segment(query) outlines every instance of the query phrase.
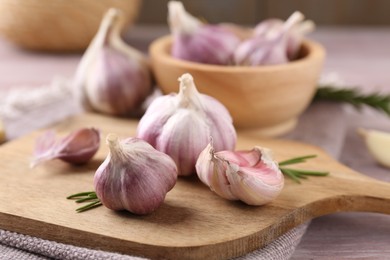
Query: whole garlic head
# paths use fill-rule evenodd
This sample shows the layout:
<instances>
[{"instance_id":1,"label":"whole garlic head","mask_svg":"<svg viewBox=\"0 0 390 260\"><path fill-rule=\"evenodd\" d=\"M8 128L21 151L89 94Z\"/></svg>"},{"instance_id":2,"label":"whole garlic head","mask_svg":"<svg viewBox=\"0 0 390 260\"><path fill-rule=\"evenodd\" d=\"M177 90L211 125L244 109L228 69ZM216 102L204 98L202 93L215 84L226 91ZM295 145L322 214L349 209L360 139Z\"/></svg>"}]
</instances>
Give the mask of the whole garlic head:
<instances>
[{"instance_id":1,"label":"whole garlic head","mask_svg":"<svg viewBox=\"0 0 390 260\"><path fill-rule=\"evenodd\" d=\"M180 84L180 90L178 94L174 93L156 98L151 104L144 115L139 122L137 130L137 137L142 139L148 142L158 150L170 155L177 164L179 171L179 175L190 175L195 172L195 164L199 155L207 145L211 136L214 141L214 146L216 150L234 149L237 137L229 111L217 100L210 96L199 93L190 74L184 74L179 78Z\"/></svg>"},{"instance_id":2,"label":"whole garlic head","mask_svg":"<svg viewBox=\"0 0 390 260\"><path fill-rule=\"evenodd\" d=\"M256 147L249 151L225 151L215 152L212 144L209 144L200 154L196 164L196 168L197 174L201 181L217 194L222 197L229 200L240 200L249 205L262 205L268 203L276 198L280 193L284 185L284 177L277 164L272 158L268 149L259 147Z\"/></svg>"},{"instance_id":3,"label":"whole garlic head","mask_svg":"<svg viewBox=\"0 0 390 260\"><path fill-rule=\"evenodd\" d=\"M126 210L133 213L142 215L150 213L157 209L163 202L167 192L173 188L177 179L177 169L174 161L167 155L154 149L153 147L144 141L137 138L131 138L123 140L119 140L117 135L109 134L106 140L110 150L110 153L102 164L97 170L94 177L94 185L97 196L104 206L113 210Z\"/></svg>"},{"instance_id":4,"label":"whole garlic head","mask_svg":"<svg viewBox=\"0 0 390 260\"><path fill-rule=\"evenodd\" d=\"M269 19L262 22L255 27L252 37L242 42L235 51L234 56L235 65L251 65L249 66L280 64L286 63L290 60L295 59L298 55L304 35L308 33L314 29L314 23L311 21L304 21L303 13L295 12L285 21L277 19Z\"/></svg>"},{"instance_id":5,"label":"whole garlic head","mask_svg":"<svg viewBox=\"0 0 390 260\"><path fill-rule=\"evenodd\" d=\"M172 52L172 56L179 59L201 63L221 65L228 65L232 64L233 54L234 50L238 45L240 40L233 32L222 26L204 24L187 12L186 11L182 3L178 1L170 1L168 4L168 21L173 37Z\"/></svg>"},{"instance_id":6,"label":"whole garlic head","mask_svg":"<svg viewBox=\"0 0 390 260\"><path fill-rule=\"evenodd\" d=\"M76 97L85 108L112 115L129 115L134 113L150 93L152 88L152 77L146 57L140 52L126 44L122 39L120 34L124 26L124 19L123 14L119 9L112 8L107 11L102 21L98 32L87 49L80 62L77 69L74 80L74 89Z\"/></svg>"}]
</instances>

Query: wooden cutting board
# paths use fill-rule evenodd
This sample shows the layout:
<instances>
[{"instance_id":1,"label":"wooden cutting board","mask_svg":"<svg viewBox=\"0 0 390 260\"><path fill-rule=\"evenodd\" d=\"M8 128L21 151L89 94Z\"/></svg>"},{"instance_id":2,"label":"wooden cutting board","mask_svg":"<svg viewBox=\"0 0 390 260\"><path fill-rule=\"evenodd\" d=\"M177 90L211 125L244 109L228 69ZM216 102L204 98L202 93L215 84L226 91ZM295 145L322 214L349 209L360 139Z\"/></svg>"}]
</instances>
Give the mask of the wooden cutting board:
<instances>
[{"instance_id":1,"label":"wooden cutting board","mask_svg":"<svg viewBox=\"0 0 390 260\"><path fill-rule=\"evenodd\" d=\"M79 246L155 258L180 259L224 259L242 255L264 246L292 228L308 220L329 213L343 211L366 211L390 214L390 185L364 176L338 163L319 148L300 143L283 140L257 139L239 135L238 149L251 148L256 145L272 148L277 161L292 157L316 153L318 157L296 167L315 170L330 171L330 177L312 177L298 184L288 179L280 196L271 204L259 207L248 206L242 203L227 201L215 195L195 177L189 178L180 178L173 190L169 192L163 205L155 212L147 216L138 216L125 212L114 212L104 207L100 207L83 213L76 213L75 209L78 205L65 197L76 192L93 190L93 176L96 169L104 159L108 151L104 141L98 153L89 164L79 167L71 166L61 161L51 161L30 170L29 165L36 137L42 132L37 132L6 144L0 146L0 228L46 239ZM111 131L123 137L134 136L137 122L94 115L83 115L71 118L53 127L62 136L79 127L97 127L101 129L104 137Z\"/></svg>"}]
</instances>

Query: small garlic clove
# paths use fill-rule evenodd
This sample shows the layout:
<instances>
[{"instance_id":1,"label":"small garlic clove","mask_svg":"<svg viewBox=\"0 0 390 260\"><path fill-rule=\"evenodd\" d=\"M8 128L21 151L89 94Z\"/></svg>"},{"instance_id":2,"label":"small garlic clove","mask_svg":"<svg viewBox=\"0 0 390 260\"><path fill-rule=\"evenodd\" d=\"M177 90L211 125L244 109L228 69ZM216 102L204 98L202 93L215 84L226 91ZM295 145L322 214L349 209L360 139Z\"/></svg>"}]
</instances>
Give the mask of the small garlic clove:
<instances>
[{"instance_id":1,"label":"small garlic clove","mask_svg":"<svg viewBox=\"0 0 390 260\"><path fill-rule=\"evenodd\" d=\"M239 37L235 35L232 31L223 26L202 24L201 22L186 11L182 3L177 1L170 1L168 4L168 20L173 38L172 50L171 51L173 57L189 61L201 63L221 65L228 65L232 63L233 54L234 50L238 45L240 41Z\"/></svg>"},{"instance_id":2,"label":"small garlic clove","mask_svg":"<svg viewBox=\"0 0 390 260\"><path fill-rule=\"evenodd\" d=\"M80 101L84 108L112 115L117 115L124 116L136 114L142 103L151 92L152 88L152 77L147 59L145 55L128 45L123 40L120 35L124 25L124 20L123 13L117 9L112 8L107 11L102 21L98 32L83 56L78 66L73 83L76 98Z\"/></svg>"},{"instance_id":3,"label":"small garlic clove","mask_svg":"<svg viewBox=\"0 0 390 260\"><path fill-rule=\"evenodd\" d=\"M34 158L31 164L31 168L42 162L54 159L59 159L72 164L83 164L89 161L96 153L100 146L100 131L94 128L82 128L71 133L63 138L57 140L54 131L49 131L45 133L37 139L34 154Z\"/></svg>"},{"instance_id":4,"label":"small garlic clove","mask_svg":"<svg viewBox=\"0 0 390 260\"><path fill-rule=\"evenodd\" d=\"M137 138L130 138L121 140L114 134L107 135L107 143L110 149L110 153L102 164L97 170L94 177L94 183L96 194L104 206L113 210L126 210L135 214L148 214L156 210L163 202L167 192L173 188L176 182L177 176L177 169L173 160L167 155L154 149L149 143Z\"/></svg>"},{"instance_id":5,"label":"small garlic clove","mask_svg":"<svg viewBox=\"0 0 390 260\"><path fill-rule=\"evenodd\" d=\"M239 152L226 151L214 152L211 144L209 144L200 155L196 165L197 174L201 181L211 188L210 189L222 197L231 200L240 200L249 205L262 205L268 203L276 198L280 193L284 185L284 177L279 168L277 163L273 160L268 149L257 147L249 151L237 151Z\"/></svg>"},{"instance_id":6,"label":"small garlic clove","mask_svg":"<svg viewBox=\"0 0 390 260\"><path fill-rule=\"evenodd\" d=\"M365 129L358 129L358 133L362 136L364 140L369 152L378 163L385 167L390 168L390 133L382 131Z\"/></svg>"},{"instance_id":7,"label":"small garlic clove","mask_svg":"<svg viewBox=\"0 0 390 260\"><path fill-rule=\"evenodd\" d=\"M211 136L214 141L214 146L216 150L234 149L237 137L236 132L232 123L232 119L227 109L217 100L209 96L199 93L190 74L184 74L179 78L180 84L180 90L178 94L173 93L156 98L150 105L138 124L137 131L137 136L151 144L158 150L170 155L177 164L179 171L179 175L189 176L195 172L195 164L199 155L207 145Z\"/></svg>"}]
</instances>

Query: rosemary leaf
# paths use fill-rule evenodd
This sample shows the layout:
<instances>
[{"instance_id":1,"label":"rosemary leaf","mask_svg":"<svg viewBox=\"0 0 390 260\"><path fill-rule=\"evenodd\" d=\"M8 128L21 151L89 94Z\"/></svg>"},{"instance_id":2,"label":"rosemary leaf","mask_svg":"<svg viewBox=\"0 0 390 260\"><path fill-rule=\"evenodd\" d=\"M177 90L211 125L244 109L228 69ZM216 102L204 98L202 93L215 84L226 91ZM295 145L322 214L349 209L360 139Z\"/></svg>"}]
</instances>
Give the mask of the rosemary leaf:
<instances>
[{"instance_id":1,"label":"rosemary leaf","mask_svg":"<svg viewBox=\"0 0 390 260\"><path fill-rule=\"evenodd\" d=\"M81 212L83 212L97 207L102 205L103 204L99 201L101 200L97 200L97 201L92 202L82 207L76 209L76 211L80 213Z\"/></svg>"},{"instance_id":2,"label":"rosemary leaf","mask_svg":"<svg viewBox=\"0 0 390 260\"><path fill-rule=\"evenodd\" d=\"M326 176L330 173L329 172L319 171L310 171L304 170L288 169L291 171L295 173L296 174L303 176Z\"/></svg>"},{"instance_id":3,"label":"rosemary leaf","mask_svg":"<svg viewBox=\"0 0 390 260\"><path fill-rule=\"evenodd\" d=\"M279 162L279 166L283 166L287 165L300 163L304 162L308 159L314 158L317 156L315 155L306 155L308 156L304 156L292 158L281 162Z\"/></svg>"},{"instance_id":4,"label":"rosemary leaf","mask_svg":"<svg viewBox=\"0 0 390 260\"><path fill-rule=\"evenodd\" d=\"M315 95L315 99L320 100L327 100L339 102L344 102L352 105L356 108L359 109L364 105L368 106L379 111L383 112L389 116L390 116L390 94L370 93L372 94L363 94L356 88L349 87L347 88L336 88L332 86L325 85L323 86L319 86Z\"/></svg>"},{"instance_id":5,"label":"rosemary leaf","mask_svg":"<svg viewBox=\"0 0 390 260\"><path fill-rule=\"evenodd\" d=\"M71 199L83 197L88 196L91 194L95 194L95 195L97 194L93 191L88 191L90 192L82 192L74 194L71 195L67 197L67 199Z\"/></svg>"},{"instance_id":6,"label":"rosemary leaf","mask_svg":"<svg viewBox=\"0 0 390 260\"><path fill-rule=\"evenodd\" d=\"M95 200L98 198L96 197L84 197L86 198L81 198L76 200L75 202L78 203L87 202L88 201Z\"/></svg>"},{"instance_id":7,"label":"rosemary leaf","mask_svg":"<svg viewBox=\"0 0 390 260\"><path fill-rule=\"evenodd\" d=\"M298 177L288 169L284 168L280 168L280 169L282 172L282 173L286 175L296 182L300 184L301 183Z\"/></svg>"}]
</instances>

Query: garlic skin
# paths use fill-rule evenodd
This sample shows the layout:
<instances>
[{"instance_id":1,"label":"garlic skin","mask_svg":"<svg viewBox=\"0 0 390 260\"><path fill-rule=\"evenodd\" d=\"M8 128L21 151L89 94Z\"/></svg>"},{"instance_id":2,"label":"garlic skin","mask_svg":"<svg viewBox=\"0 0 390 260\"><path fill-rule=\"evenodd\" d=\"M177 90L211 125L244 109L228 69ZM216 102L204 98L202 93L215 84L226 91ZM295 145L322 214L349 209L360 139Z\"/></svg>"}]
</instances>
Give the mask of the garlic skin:
<instances>
[{"instance_id":1,"label":"garlic skin","mask_svg":"<svg viewBox=\"0 0 390 260\"><path fill-rule=\"evenodd\" d=\"M112 115L126 116L134 114L139 107L152 90L152 77L147 59L143 54L125 43L122 39L120 34L124 26L124 15L119 9L111 8L106 13L102 21L98 32L95 36L82 58L78 66L73 82L74 93L77 99L85 109Z\"/></svg>"},{"instance_id":2,"label":"garlic skin","mask_svg":"<svg viewBox=\"0 0 390 260\"><path fill-rule=\"evenodd\" d=\"M299 12L295 12L284 22L278 19L269 19L262 22L256 26L252 37L242 42L235 51L234 56L234 60L236 65L256 66L261 65L269 65L286 63L290 60L297 58L304 35L314 29L314 23L310 21L303 22L304 18L303 14Z\"/></svg>"},{"instance_id":3,"label":"garlic skin","mask_svg":"<svg viewBox=\"0 0 390 260\"><path fill-rule=\"evenodd\" d=\"M213 25L207 25L202 23L186 11L182 3L178 1L170 1L168 4L168 22L173 37L173 41L171 53L173 57L184 60L201 63L220 65L231 65L233 60L233 52L238 45L240 40L235 34L223 26Z\"/></svg>"},{"instance_id":4,"label":"garlic skin","mask_svg":"<svg viewBox=\"0 0 390 260\"><path fill-rule=\"evenodd\" d=\"M104 162L100 166L97 170L94 176L94 183L95 191L102 204L108 208L114 210L126 210L135 214L143 215L148 214L156 210L163 202L168 191L172 189L176 183L177 177L177 169L174 161L167 155L154 149L149 143L137 138L129 138L121 141L115 134L109 134L106 139L110 151Z\"/></svg>"},{"instance_id":5,"label":"garlic skin","mask_svg":"<svg viewBox=\"0 0 390 260\"><path fill-rule=\"evenodd\" d=\"M240 200L249 205L253 205L257 206L267 204L276 198L280 193L284 185L284 177L277 164L272 158L268 149L259 147L255 147L249 151L225 151L215 152L211 142L200 154L196 164L196 169L199 179L218 195L229 200Z\"/></svg>"},{"instance_id":6,"label":"garlic skin","mask_svg":"<svg viewBox=\"0 0 390 260\"><path fill-rule=\"evenodd\" d=\"M34 154L34 158L29 166L34 167L38 164L47 161L55 159L59 159L72 164L83 164L89 161L97 152L100 146L100 131L94 128L82 128L71 133L63 138L57 139L54 131L47 131L37 139Z\"/></svg>"},{"instance_id":7,"label":"garlic skin","mask_svg":"<svg viewBox=\"0 0 390 260\"><path fill-rule=\"evenodd\" d=\"M219 101L212 97L198 92L191 75L187 73L183 75L179 78L180 84L179 94L173 93L156 98L150 105L138 124L137 133L137 137L142 139L148 142L158 150L171 156L177 165L181 176L187 176L195 173L195 167L196 161L199 155L209 142L210 136L214 141L214 146L216 150L223 150L234 149L237 138L236 132L232 122L232 119L228 111Z\"/></svg>"}]
</instances>

